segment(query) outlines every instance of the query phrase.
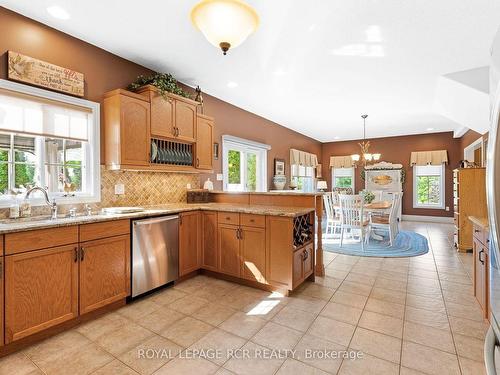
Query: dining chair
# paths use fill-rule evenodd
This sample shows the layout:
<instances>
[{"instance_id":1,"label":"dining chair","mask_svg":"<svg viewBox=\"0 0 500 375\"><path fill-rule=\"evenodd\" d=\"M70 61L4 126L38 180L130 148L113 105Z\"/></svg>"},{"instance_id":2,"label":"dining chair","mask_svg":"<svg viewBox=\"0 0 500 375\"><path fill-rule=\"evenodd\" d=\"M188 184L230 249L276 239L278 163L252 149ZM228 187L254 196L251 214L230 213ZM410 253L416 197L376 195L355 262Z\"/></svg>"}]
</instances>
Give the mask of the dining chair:
<instances>
[{"instance_id":1,"label":"dining chair","mask_svg":"<svg viewBox=\"0 0 500 375\"><path fill-rule=\"evenodd\" d=\"M366 219L364 215L364 199L359 195L351 195L339 194L340 209L341 229L340 247L343 247L343 242L345 230L350 229L352 236L353 230L359 230L361 247L362 251L364 251L365 240L367 243L370 236L366 235L369 233L369 220Z\"/></svg>"},{"instance_id":2,"label":"dining chair","mask_svg":"<svg viewBox=\"0 0 500 375\"><path fill-rule=\"evenodd\" d=\"M369 235L370 236L372 231L376 230L380 230L387 231L389 235L389 245L393 246L395 238L399 232L398 221L398 215L399 207L401 200L401 193L394 193L392 196L392 201L390 210L388 215L378 216L374 215L370 216Z\"/></svg>"},{"instance_id":3,"label":"dining chair","mask_svg":"<svg viewBox=\"0 0 500 375\"><path fill-rule=\"evenodd\" d=\"M336 231L340 226L340 217L337 213L335 209L335 200L338 195L337 194L328 192L323 195L323 199L326 215L326 225L325 236L330 234L334 235Z\"/></svg>"}]
</instances>

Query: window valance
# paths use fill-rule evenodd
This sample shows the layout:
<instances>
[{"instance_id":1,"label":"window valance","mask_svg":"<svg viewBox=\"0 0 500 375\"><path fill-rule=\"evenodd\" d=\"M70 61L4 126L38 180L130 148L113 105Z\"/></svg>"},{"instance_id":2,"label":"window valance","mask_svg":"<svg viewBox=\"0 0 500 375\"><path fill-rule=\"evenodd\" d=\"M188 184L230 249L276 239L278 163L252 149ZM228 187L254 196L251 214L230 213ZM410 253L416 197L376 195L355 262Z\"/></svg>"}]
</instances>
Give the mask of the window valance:
<instances>
[{"instance_id":1,"label":"window valance","mask_svg":"<svg viewBox=\"0 0 500 375\"><path fill-rule=\"evenodd\" d=\"M88 108L33 96L4 89L0 89L0 130L3 131L70 139L86 141L88 138L88 125L91 120L92 111Z\"/></svg>"},{"instance_id":2,"label":"window valance","mask_svg":"<svg viewBox=\"0 0 500 375\"><path fill-rule=\"evenodd\" d=\"M295 149L290 149L290 164L293 165L300 165L306 167L311 167L315 168L318 164L317 156L314 154L303 151L302 151Z\"/></svg>"},{"instance_id":3,"label":"window valance","mask_svg":"<svg viewBox=\"0 0 500 375\"><path fill-rule=\"evenodd\" d=\"M350 168L354 166L355 164L351 156L331 156L330 159L330 168Z\"/></svg>"},{"instance_id":4,"label":"window valance","mask_svg":"<svg viewBox=\"0 0 500 375\"><path fill-rule=\"evenodd\" d=\"M410 162L411 166L439 165L443 164L447 164L448 162L447 150L438 150L434 151L411 152L411 158Z\"/></svg>"}]
</instances>

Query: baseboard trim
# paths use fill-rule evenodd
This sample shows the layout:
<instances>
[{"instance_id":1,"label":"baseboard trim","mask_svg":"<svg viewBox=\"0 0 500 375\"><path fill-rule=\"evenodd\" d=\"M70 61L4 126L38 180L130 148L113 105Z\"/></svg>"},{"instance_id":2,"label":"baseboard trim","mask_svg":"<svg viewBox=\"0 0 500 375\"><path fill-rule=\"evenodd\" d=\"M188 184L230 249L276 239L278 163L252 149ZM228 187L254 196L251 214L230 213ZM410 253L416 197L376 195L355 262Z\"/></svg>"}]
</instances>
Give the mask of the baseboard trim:
<instances>
[{"instance_id":1,"label":"baseboard trim","mask_svg":"<svg viewBox=\"0 0 500 375\"><path fill-rule=\"evenodd\" d=\"M411 215L402 215L402 220L405 221L431 222L453 224L453 217L443 217L433 216Z\"/></svg>"}]
</instances>

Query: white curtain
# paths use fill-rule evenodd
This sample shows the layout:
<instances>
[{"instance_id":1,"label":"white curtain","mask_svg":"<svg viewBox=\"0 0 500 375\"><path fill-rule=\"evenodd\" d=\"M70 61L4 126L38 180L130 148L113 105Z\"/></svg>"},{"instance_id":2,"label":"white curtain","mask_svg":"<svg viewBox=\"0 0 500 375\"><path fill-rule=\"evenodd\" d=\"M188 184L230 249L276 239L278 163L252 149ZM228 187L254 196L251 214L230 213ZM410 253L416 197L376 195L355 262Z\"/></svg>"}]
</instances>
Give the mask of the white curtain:
<instances>
[{"instance_id":1,"label":"white curtain","mask_svg":"<svg viewBox=\"0 0 500 375\"><path fill-rule=\"evenodd\" d=\"M0 90L0 130L12 132L79 140L86 141L88 138L88 127L91 113L88 109L48 100L44 100L27 95L15 93L8 90Z\"/></svg>"}]
</instances>

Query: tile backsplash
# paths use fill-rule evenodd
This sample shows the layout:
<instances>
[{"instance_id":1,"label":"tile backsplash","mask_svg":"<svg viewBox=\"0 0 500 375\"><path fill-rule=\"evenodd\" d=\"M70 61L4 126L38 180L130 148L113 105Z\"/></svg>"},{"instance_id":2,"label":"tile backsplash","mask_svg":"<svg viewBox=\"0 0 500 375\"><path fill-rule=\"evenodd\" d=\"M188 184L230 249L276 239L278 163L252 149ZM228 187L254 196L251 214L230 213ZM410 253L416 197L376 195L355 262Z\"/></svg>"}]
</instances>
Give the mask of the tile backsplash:
<instances>
[{"instance_id":1,"label":"tile backsplash","mask_svg":"<svg viewBox=\"0 0 500 375\"><path fill-rule=\"evenodd\" d=\"M98 210L102 207L117 206L133 206L150 205L182 202L186 202L187 184L190 184L193 189L200 187L200 178L198 174L167 173L155 172L115 171L110 171L101 166L101 202L92 205L94 210ZM32 216L45 215L50 214L50 209L44 205L37 207L32 207ZM79 212L83 212L83 205L59 205L59 212L63 214L67 212L71 207L76 207ZM123 184L125 189L125 194L121 195L115 195L115 184ZM4 218L8 217L9 209L0 209L0 218Z\"/></svg>"}]
</instances>

